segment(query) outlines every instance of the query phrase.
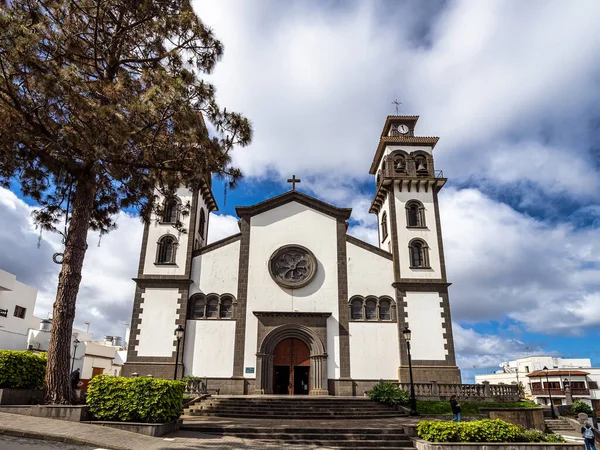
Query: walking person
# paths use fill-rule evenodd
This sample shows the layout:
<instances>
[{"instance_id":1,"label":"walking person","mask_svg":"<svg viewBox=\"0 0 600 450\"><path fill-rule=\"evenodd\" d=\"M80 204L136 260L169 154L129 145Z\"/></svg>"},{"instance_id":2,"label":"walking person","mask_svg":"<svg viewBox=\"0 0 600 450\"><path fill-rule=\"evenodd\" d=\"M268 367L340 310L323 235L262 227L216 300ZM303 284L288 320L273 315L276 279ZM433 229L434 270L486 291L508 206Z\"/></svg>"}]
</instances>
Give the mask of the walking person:
<instances>
[{"instance_id":1,"label":"walking person","mask_svg":"<svg viewBox=\"0 0 600 450\"><path fill-rule=\"evenodd\" d=\"M593 429L590 424L588 421L582 429L581 430L583 436L586 448L586 450L596 450L595 443L595 437Z\"/></svg>"},{"instance_id":2,"label":"walking person","mask_svg":"<svg viewBox=\"0 0 600 450\"><path fill-rule=\"evenodd\" d=\"M451 420L454 422L461 422L461 409L460 405L457 401L456 395L452 395L450 399L450 403L452 411L453 415L454 413L454 418Z\"/></svg>"}]
</instances>

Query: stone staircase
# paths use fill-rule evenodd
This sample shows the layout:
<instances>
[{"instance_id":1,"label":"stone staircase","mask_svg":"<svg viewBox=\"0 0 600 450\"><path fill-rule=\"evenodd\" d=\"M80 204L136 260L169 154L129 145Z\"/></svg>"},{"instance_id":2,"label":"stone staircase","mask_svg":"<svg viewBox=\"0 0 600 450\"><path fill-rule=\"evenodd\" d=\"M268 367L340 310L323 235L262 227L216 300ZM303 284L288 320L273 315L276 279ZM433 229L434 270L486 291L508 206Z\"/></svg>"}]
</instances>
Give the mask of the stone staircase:
<instances>
[{"instance_id":1,"label":"stone staircase","mask_svg":"<svg viewBox=\"0 0 600 450\"><path fill-rule=\"evenodd\" d=\"M219 396L206 399L186 408L183 415L194 416L208 416L238 418L289 418L293 419L366 418L372 419L381 418L403 417L407 414L387 405L381 404L366 398L358 397L266 397Z\"/></svg>"},{"instance_id":2,"label":"stone staircase","mask_svg":"<svg viewBox=\"0 0 600 450\"><path fill-rule=\"evenodd\" d=\"M185 413L181 431L223 436L233 436L264 443L265 448L282 448L286 447L364 450L368 449L407 450L413 448L413 443L405 432L402 421L406 414L388 406L377 403L365 398L315 397L262 397L215 397L205 400L188 408Z\"/></svg>"},{"instance_id":3,"label":"stone staircase","mask_svg":"<svg viewBox=\"0 0 600 450\"><path fill-rule=\"evenodd\" d=\"M556 434L562 435L575 436L579 436L580 433L577 432L570 423L561 419L553 419L545 418L545 424L548 430Z\"/></svg>"}]
</instances>

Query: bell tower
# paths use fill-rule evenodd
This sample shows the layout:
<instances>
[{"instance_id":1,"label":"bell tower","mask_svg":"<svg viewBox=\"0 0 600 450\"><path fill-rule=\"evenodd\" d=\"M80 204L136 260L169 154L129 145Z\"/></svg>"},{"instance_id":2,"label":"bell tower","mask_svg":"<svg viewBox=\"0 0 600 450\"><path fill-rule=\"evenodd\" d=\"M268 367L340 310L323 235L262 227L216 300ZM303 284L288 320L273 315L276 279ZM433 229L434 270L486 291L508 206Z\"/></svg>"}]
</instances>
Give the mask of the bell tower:
<instances>
[{"instance_id":1,"label":"bell tower","mask_svg":"<svg viewBox=\"0 0 600 450\"><path fill-rule=\"evenodd\" d=\"M406 326L412 331L411 350L414 381L420 382L461 383L460 371L456 365L448 291L441 226L438 203L438 193L447 181L442 172L434 167L433 150L440 138L436 137L415 136L415 129L419 116L391 115L386 118L370 171L376 178L376 192L369 211L378 216L379 247L393 255L394 286L398 311L398 334L400 353L399 381L408 381L408 350L402 331Z\"/></svg>"}]
</instances>

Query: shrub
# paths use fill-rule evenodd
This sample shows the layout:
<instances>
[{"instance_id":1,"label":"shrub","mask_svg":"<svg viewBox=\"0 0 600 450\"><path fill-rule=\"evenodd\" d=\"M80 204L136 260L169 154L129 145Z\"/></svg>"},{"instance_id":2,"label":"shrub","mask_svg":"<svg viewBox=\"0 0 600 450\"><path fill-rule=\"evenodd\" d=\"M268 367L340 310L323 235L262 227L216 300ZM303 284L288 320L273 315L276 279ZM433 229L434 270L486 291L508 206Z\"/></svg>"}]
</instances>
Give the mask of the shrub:
<instances>
[{"instance_id":1,"label":"shrub","mask_svg":"<svg viewBox=\"0 0 600 450\"><path fill-rule=\"evenodd\" d=\"M493 420L487 419L469 422L459 422L423 421L417 425L417 433L419 437L428 441L435 442L564 442L563 437L556 435L543 433L536 430L529 430L524 428L498 419Z\"/></svg>"},{"instance_id":2,"label":"shrub","mask_svg":"<svg viewBox=\"0 0 600 450\"><path fill-rule=\"evenodd\" d=\"M571 407L572 412L576 414L580 413L584 413L588 415L589 416L593 416L594 412L592 408L586 403L580 400L575 400L577 401L574 401Z\"/></svg>"},{"instance_id":3,"label":"shrub","mask_svg":"<svg viewBox=\"0 0 600 450\"><path fill-rule=\"evenodd\" d=\"M0 350L0 388L31 389L42 389L44 386L44 381L47 361L45 352L39 355L29 351Z\"/></svg>"},{"instance_id":4,"label":"shrub","mask_svg":"<svg viewBox=\"0 0 600 450\"><path fill-rule=\"evenodd\" d=\"M179 381L156 379L145 377L130 378L101 375L93 378L89 383L88 388L87 403L90 407L90 411L97 420L154 423L161 423L176 420L183 413L183 395L185 383Z\"/></svg>"},{"instance_id":5,"label":"shrub","mask_svg":"<svg viewBox=\"0 0 600 450\"><path fill-rule=\"evenodd\" d=\"M410 398L408 392L402 390L392 382L380 382L374 386L369 393L370 398L384 404L386 404L394 406L400 404L407 404Z\"/></svg>"}]
</instances>

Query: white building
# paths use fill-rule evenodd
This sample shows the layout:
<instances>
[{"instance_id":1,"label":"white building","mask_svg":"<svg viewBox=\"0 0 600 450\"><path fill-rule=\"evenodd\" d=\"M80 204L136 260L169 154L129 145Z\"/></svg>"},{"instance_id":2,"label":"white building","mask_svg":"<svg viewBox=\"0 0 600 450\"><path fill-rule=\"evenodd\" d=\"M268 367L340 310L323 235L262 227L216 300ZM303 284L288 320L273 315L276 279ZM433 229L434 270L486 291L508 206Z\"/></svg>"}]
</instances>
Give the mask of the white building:
<instances>
[{"instance_id":1,"label":"white building","mask_svg":"<svg viewBox=\"0 0 600 450\"><path fill-rule=\"evenodd\" d=\"M0 349L11 350L26 350L28 332L30 328L37 328L38 323L38 319L33 316L37 294L37 289L26 285L16 280L16 276L4 271L0 270Z\"/></svg>"},{"instance_id":2,"label":"white building","mask_svg":"<svg viewBox=\"0 0 600 450\"><path fill-rule=\"evenodd\" d=\"M531 356L500 364L502 369L492 374L475 375L475 380L477 384L487 381L493 384L511 384L522 383L526 397L542 405L550 405L550 395L554 405L567 404L569 393L573 401L580 399L594 408L600 408L600 368L593 368L590 359L584 358L558 358L550 356Z\"/></svg>"},{"instance_id":3,"label":"white building","mask_svg":"<svg viewBox=\"0 0 600 450\"><path fill-rule=\"evenodd\" d=\"M91 333L73 328L71 339L71 368L80 370L81 388L85 389L89 380L98 374L106 374L116 376L120 375L121 369L124 364L126 353L120 337L106 336L104 340L94 341ZM37 330L29 330L28 343L28 349L35 351L48 351L50 339L51 325L51 319L42 319Z\"/></svg>"},{"instance_id":4,"label":"white building","mask_svg":"<svg viewBox=\"0 0 600 450\"><path fill-rule=\"evenodd\" d=\"M434 167L433 150L439 138L414 136L418 116L387 116L369 172L375 176L376 192L369 211L377 215L379 227L378 247L346 234L351 209L333 206L295 190L295 176L291 191L254 205L235 208L240 220L240 234L206 245L209 212L217 209L211 190L210 176L199 190L179 189L175 198L164 199L164 216L153 218L144 231L131 325L131 339L124 374L147 374L172 379L178 354L179 374L207 377L211 387L230 394L254 393L360 395L380 379L400 381L408 380L408 354L402 331L407 325L413 331L411 344L414 379L419 382L461 383L455 359L437 194L447 180ZM186 328L179 353L174 329L179 325ZM179 219L189 232L179 234L173 225ZM191 205L189 214L179 214L182 205Z\"/></svg>"}]
</instances>

